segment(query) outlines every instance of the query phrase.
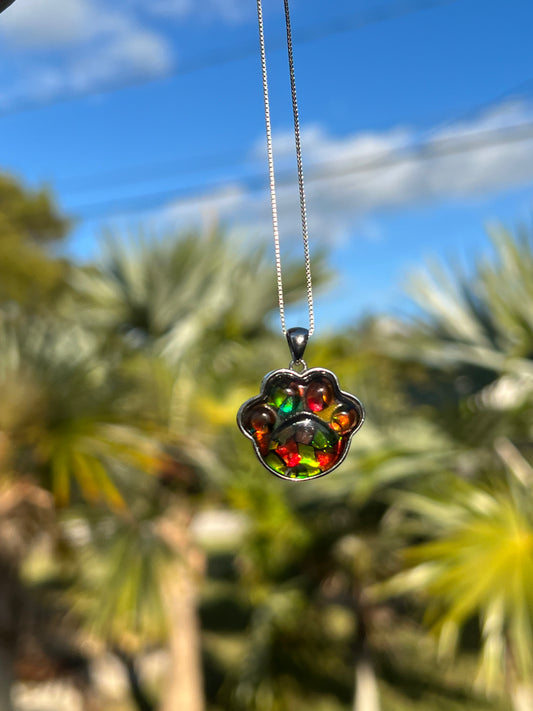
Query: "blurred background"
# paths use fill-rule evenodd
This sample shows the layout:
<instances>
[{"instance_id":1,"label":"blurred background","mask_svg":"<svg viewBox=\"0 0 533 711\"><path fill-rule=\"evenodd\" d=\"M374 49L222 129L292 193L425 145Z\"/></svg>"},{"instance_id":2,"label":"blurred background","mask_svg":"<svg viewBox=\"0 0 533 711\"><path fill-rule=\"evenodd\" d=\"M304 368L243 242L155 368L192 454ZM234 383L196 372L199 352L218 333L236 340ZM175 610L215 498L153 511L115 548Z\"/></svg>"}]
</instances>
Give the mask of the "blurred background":
<instances>
[{"instance_id":1,"label":"blurred background","mask_svg":"<svg viewBox=\"0 0 533 711\"><path fill-rule=\"evenodd\" d=\"M0 15L0 711L531 711L533 704L533 242L531 223L533 176L533 7L528 0L393 0L332 3L292 0L292 12L318 328L305 354L309 365L329 367L367 406L367 420L342 468L314 483L293 486L263 470L234 423L239 404L256 393L265 372L288 365L289 355L278 323L255 7L253 0L68 0L18 0ZM289 327L307 324L282 1L264 2Z\"/></svg>"}]
</instances>

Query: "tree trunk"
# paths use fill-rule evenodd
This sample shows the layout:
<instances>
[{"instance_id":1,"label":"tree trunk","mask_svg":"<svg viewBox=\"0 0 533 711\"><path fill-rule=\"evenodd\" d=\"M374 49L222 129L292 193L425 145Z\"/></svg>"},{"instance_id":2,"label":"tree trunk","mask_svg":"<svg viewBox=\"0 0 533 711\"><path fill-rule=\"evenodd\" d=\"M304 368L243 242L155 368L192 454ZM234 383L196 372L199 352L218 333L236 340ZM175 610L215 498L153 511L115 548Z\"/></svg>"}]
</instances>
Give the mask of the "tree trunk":
<instances>
[{"instance_id":1,"label":"tree trunk","mask_svg":"<svg viewBox=\"0 0 533 711\"><path fill-rule=\"evenodd\" d=\"M143 689L138 675L134 657L118 647L114 647L113 652L122 663L126 671L129 683L131 696L138 710L139 711L155 711L154 706Z\"/></svg>"},{"instance_id":2,"label":"tree trunk","mask_svg":"<svg viewBox=\"0 0 533 711\"><path fill-rule=\"evenodd\" d=\"M94 690L88 687L84 687L79 689L83 711L101 711L101 702Z\"/></svg>"},{"instance_id":3,"label":"tree trunk","mask_svg":"<svg viewBox=\"0 0 533 711\"><path fill-rule=\"evenodd\" d=\"M356 682L356 687L353 711L380 711L380 705L378 685L374 669L368 657L365 655L359 658L356 664L356 670L355 674Z\"/></svg>"},{"instance_id":4,"label":"tree trunk","mask_svg":"<svg viewBox=\"0 0 533 711\"><path fill-rule=\"evenodd\" d=\"M169 648L170 658L169 673L166 690L159 711L205 711L203 684L200 628L197 611L199 581L203 570L203 556L192 544L189 531L190 513L183 507L174 507L161 523L160 530L167 543L172 546L176 554L175 564L168 570L163 585L167 616L169 624Z\"/></svg>"},{"instance_id":5,"label":"tree trunk","mask_svg":"<svg viewBox=\"0 0 533 711\"><path fill-rule=\"evenodd\" d=\"M353 711L380 711L380 704L378 684L368 645L368 622L367 618L368 612L362 599L361 591L356 589L354 594L357 629L354 641L355 671L355 690Z\"/></svg>"},{"instance_id":6,"label":"tree trunk","mask_svg":"<svg viewBox=\"0 0 533 711\"><path fill-rule=\"evenodd\" d=\"M13 671L12 667L13 661L10 654L4 649L0 649L0 711L13 711L13 707L11 699L11 691L13 679Z\"/></svg>"},{"instance_id":7,"label":"tree trunk","mask_svg":"<svg viewBox=\"0 0 533 711\"><path fill-rule=\"evenodd\" d=\"M513 688L512 687L510 694L512 705L514 711L531 711L533 708L533 685L524 683L518 684Z\"/></svg>"},{"instance_id":8,"label":"tree trunk","mask_svg":"<svg viewBox=\"0 0 533 711\"><path fill-rule=\"evenodd\" d=\"M23 622L27 620L28 616L26 592L20 582L17 565L3 553L0 557L0 711L13 711L14 706L11 699L12 685L15 678L15 667L16 655L21 636Z\"/></svg>"}]
</instances>

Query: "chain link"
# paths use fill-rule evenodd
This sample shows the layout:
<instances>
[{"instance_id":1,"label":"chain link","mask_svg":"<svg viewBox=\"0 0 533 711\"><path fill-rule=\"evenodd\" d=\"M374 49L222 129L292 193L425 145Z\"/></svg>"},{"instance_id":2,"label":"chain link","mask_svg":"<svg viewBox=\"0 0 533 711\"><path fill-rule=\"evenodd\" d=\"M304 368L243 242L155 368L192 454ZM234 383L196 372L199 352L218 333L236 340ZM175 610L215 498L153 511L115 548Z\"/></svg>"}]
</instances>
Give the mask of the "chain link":
<instances>
[{"instance_id":1,"label":"chain link","mask_svg":"<svg viewBox=\"0 0 533 711\"><path fill-rule=\"evenodd\" d=\"M270 109L262 4L261 0L257 0L257 9L264 104L265 116L267 151L273 232L275 252L275 260L279 308L282 331L286 335L285 309L277 203ZM297 99L293 56L292 37L289 4L289 0L284 0L287 46L294 125L294 131L298 179L304 260L309 322L309 337L314 331L314 315L307 215L300 136L299 117Z\"/></svg>"}]
</instances>

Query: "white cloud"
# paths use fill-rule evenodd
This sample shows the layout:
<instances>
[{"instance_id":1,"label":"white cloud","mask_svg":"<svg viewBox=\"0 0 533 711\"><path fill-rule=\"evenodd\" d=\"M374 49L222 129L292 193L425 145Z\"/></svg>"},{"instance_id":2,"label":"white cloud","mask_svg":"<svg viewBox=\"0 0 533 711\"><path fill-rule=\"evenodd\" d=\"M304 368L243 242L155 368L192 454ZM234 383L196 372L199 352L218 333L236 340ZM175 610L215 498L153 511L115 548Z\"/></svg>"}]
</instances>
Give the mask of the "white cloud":
<instances>
[{"instance_id":1,"label":"white cloud","mask_svg":"<svg viewBox=\"0 0 533 711\"><path fill-rule=\"evenodd\" d=\"M93 6L86 0L70 0L66 3L62 0L24 0L13 5L4 15L0 24L0 33L8 44L14 47L33 48L47 48L75 44L88 39L95 33L99 31L100 17L94 10Z\"/></svg>"},{"instance_id":2,"label":"white cloud","mask_svg":"<svg viewBox=\"0 0 533 711\"><path fill-rule=\"evenodd\" d=\"M167 40L160 34L139 22L133 12L127 12L118 4L113 6L98 0L24 0L13 5L2 17L0 36L3 40L3 54L9 49L9 60L18 70L9 74L17 76L14 84L7 76L2 78L2 105L8 106L20 99L47 99L66 92L97 88L117 79L132 76L156 76L173 66L173 56Z\"/></svg>"},{"instance_id":3,"label":"white cloud","mask_svg":"<svg viewBox=\"0 0 533 711\"><path fill-rule=\"evenodd\" d=\"M243 0L153 0L145 6L146 11L158 15L183 19L193 16L207 22L212 22L221 19L230 23L238 23L252 16L253 8L250 3Z\"/></svg>"},{"instance_id":4,"label":"white cloud","mask_svg":"<svg viewBox=\"0 0 533 711\"><path fill-rule=\"evenodd\" d=\"M384 132L357 133L340 138L334 137L318 126L302 130L302 147L307 176L306 188L310 230L314 237L328 240L345 238L357 224L363 225L379 211L404 208L431 202L471 198L533 182L533 138L516 142L495 142L492 132L533 121L533 109L522 102L510 102L492 108L476 118L436 128L424 135L400 126ZM264 231L270 231L270 205L267 193L248 193L244 184L232 186L232 199L228 200L226 191L206 193L196 206L181 202L168 206L162 214L176 222L190 221L194 215L217 212L220 219L233 225ZM298 195L295 175L279 182L278 203L280 229L285 236L296 236L300 233ZM294 147L292 135L288 133L274 138L277 173L281 178L288 166L294 165ZM252 148L258 171L266 170L265 151ZM472 151L459 141L477 142L481 134L485 134L487 143Z\"/></svg>"},{"instance_id":5,"label":"white cloud","mask_svg":"<svg viewBox=\"0 0 533 711\"><path fill-rule=\"evenodd\" d=\"M171 66L171 58L166 44L156 35L147 31L139 30L132 32L124 32L114 37L112 42L104 42L96 53L88 53L76 59L69 68L68 77L70 85L74 91L85 91L98 86L105 86L107 82L129 76L142 77L158 76Z\"/></svg>"},{"instance_id":6,"label":"white cloud","mask_svg":"<svg viewBox=\"0 0 533 711\"><path fill-rule=\"evenodd\" d=\"M3 17L0 26L0 33L12 48L55 50L71 46L77 46L91 40L107 37L111 38L134 28L134 24L130 16L115 9L111 9L97 0L30 0L24 0L13 5Z\"/></svg>"},{"instance_id":7,"label":"white cloud","mask_svg":"<svg viewBox=\"0 0 533 711\"><path fill-rule=\"evenodd\" d=\"M0 109L5 110L99 89L103 90L118 82L160 76L176 66L169 28L170 21L204 23L222 22L235 24L254 17L254 8L245 0L115 0L18 0L3 14L0 24Z\"/></svg>"}]
</instances>

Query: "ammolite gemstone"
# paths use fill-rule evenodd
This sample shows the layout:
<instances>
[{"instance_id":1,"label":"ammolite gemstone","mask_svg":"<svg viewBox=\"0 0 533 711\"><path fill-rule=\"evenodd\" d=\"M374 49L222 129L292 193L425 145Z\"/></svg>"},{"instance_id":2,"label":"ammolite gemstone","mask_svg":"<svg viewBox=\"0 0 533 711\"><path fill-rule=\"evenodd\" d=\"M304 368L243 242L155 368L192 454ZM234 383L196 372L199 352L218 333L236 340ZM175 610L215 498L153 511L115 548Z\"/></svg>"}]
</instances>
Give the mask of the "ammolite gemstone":
<instances>
[{"instance_id":1,"label":"ammolite gemstone","mask_svg":"<svg viewBox=\"0 0 533 711\"><path fill-rule=\"evenodd\" d=\"M333 390L330 383L325 379L322 380L318 379L315 381L310 383L307 389L307 403L310 410L315 413L319 412L327 408L331 403L333 399Z\"/></svg>"},{"instance_id":2,"label":"ammolite gemstone","mask_svg":"<svg viewBox=\"0 0 533 711\"><path fill-rule=\"evenodd\" d=\"M360 428L364 420L364 408L356 397L340 390L336 376L330 370L315 368L299 373L284 369L275 371L264 378L259 395L247 401L239 410L238 423L241 430L253 443L255 451L262 464L275 475L289 480L303 480L325 475L338 466L345 457L353 434Z\"/></svg>"}]
</instances>

